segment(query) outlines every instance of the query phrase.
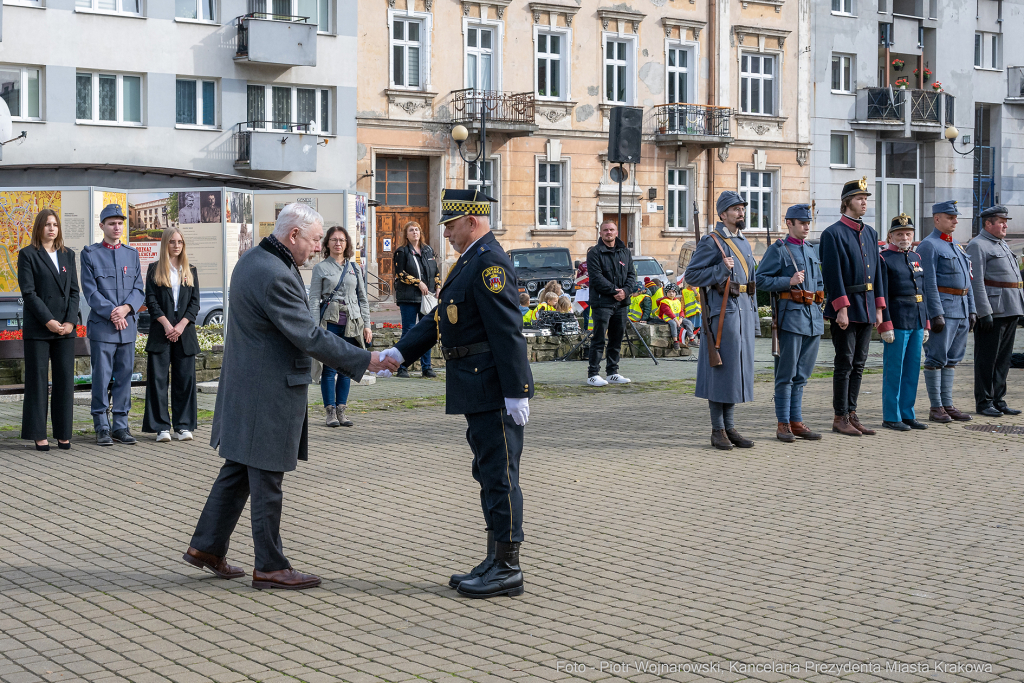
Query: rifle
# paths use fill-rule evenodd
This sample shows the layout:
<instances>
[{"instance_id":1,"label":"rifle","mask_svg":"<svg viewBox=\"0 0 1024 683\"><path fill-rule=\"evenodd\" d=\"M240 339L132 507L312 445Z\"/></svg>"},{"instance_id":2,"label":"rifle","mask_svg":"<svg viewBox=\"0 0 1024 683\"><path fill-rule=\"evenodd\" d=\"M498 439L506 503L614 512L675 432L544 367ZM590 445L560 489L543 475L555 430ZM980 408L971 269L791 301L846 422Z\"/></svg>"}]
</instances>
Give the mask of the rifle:
<instances>
[{"instance_id":1,"label":"rifle","mask_svg":"<svg viewBox=\"0 0 1024 683\"><path fill-rule=\"evenodd\" d=\"M780 355L780 350L778 330L778 302L776 292L769 292L771 315L771 349L773 357L778 358ZM766 254L771 245L770 229L766 223ZM755 301L755 310L756 308L756 299Z\"/></svg>"},{"instance_id":2,"label":"rifle","mask_svg":"<svg viewBox=\"0 0 1024 683\"><path fill-rule=\"evenodd\" d=\"M702 312L702 330L707 330L707 340L702 340L702 346L706 346L708 354L708 359L710 367L717 367L723 364L721 357L718 350L720 342L716 340L711 330L710 319L710 308L708 305L705 287L699 288L700 301ZM696 199L693 203L694 210L693 213L695 236L698 244L701 239L700 229L699 210ZM726 298L728 295L728 290L726 290Z\"/></svg>"}]
</instances>

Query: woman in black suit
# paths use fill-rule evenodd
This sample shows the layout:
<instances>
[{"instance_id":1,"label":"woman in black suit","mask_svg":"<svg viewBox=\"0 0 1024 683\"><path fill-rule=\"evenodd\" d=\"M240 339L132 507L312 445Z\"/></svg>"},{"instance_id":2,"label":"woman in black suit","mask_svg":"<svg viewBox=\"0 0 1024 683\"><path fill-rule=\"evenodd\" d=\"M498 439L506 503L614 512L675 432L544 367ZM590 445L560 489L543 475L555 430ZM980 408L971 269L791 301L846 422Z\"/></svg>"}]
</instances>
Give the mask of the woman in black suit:
<instances>
[{"instance_id":1,"label":"woman in black suit","mask_svg":"<svg viewBox=\"0 0 1024 683\"><path fill-rule=\"evenodd\" d=\"M44 209L35 218L30 245L20 250L18 258L18 279L24 306L23 332L25 364L25 398L23 408L22 439L34 439L37 451L49 451L46 434L48 366L52 362L52 393L51 402L53 433L61 449L69 449L73 422L74 350L79 309L79 289L75 253L63 245L60 218L54 210Z\"/></svg>"},{"instance_id":2,"label":"woman in black suit","mask_svg":"<svg viewBox=\"0 0 1024 683\"><path fill-rule=\"evenodd\" d=\"M146 350L148 354L146 400L142 432L157 433L157 442L170 442L172 424L168 412L168 376L170 371L171 403L175 436L179 441L192 440L197 424L197 392L195 372L195 355L200 351L195 324L200 307L199 286L196 268L189 265L182 233L178 228L168 228L163 233L158 261L148 267L146 285L146 303L151 321Z\"/></svg>"}]
</instances>

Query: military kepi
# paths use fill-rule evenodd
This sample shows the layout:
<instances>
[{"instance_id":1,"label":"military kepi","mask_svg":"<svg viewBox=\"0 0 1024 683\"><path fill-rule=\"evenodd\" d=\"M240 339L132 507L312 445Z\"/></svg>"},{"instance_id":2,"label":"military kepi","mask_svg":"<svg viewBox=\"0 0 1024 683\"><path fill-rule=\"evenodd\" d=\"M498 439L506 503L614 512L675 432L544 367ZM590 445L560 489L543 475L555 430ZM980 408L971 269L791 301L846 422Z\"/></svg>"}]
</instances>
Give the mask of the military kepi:
<instances>
[{"instance_id":1,"label":"military kepi","mask_svg":"<svg viewBox=\"0 0 1024 683\"><path fill-rule=\"evenodd\" d=\"M107 219L113 217L118 217L123 220L126 218L121 206L118 204L109 204L100 212L100 221L101 223Z\"/></svg>"},{"instance_id":2,"label":"military kepi","mask_svg":"<svg viewBox=\"0 0 1024 683\"><path fill-rule=\"evenodd\" d=\"M955 216L960 215L957 206L957 200L949 200L933 204L932 209L932 214L946 214Z\"/></svg>"},{"instance_id":3,"label":"military kepi","mask_svg":"<svg viewBox=\"0 0 1024 683\"><path fill-rule=\"evenodd\" d=\"M871 196L871 193L867 191L867 181L865 176L858 180L853 180L844 184L841 199L845 199L851 196L862 194L867 196Z\"/></svg>"},{"instance_id":4,"label":"military kepi","mask_svg":"<svg viewBox=\"0 0 1024 683\"><path fill-rule=\"evenodd\" d=\"M1003 218L1011 221L1011 219L1008 214L1008 209L1002 205L996 205L986 209L981 212L980 216L982 219L989 218Z\"/></svg>"},{"instance_id":5,"label":"military kepi","mask_svg":"<svg viewBox=\"0 0 1024 683\"><path fill-rule=\"evenodd\" d=\"M442 189L442 196L441 219L438 223L443 224L467 215L490 216L491 210L491 203L498 201L477 190Z\"/></svg>"},{"instance_id":6,"label":"military kepi","mask_svg":"<svg viewBox=\"0 0 1024 683\"><path fill-rule=\"evenodd\" d=\"M794 220L806 222L812 221L811 208L809 204L797 204L789 207L784 218L787 220Z\"/></svg>"},{"instance_id":7,"label":"military kepi","mask_svg":"<svg viewBox=\"0 0 1024 683\"><path fill-rule=\"evenodd\" d=\"M893 218L887 232L890 233L896 230L905 229L914 230L914 224L911 217L905 213L901 213Z\"/></svg>"},{"instance_id":8,"label":"military kepi","mask_svg":"<svg viewBox=\"0 0 1024 683\"><path fill-rule=\"evenodd\" d=\"M745 206L749 203L743 199L739 194L733 191L725 191L720 194L716 203L716 212L720 215L733 206L738 205L743 205Z\"/></svg>"}]
</instances>

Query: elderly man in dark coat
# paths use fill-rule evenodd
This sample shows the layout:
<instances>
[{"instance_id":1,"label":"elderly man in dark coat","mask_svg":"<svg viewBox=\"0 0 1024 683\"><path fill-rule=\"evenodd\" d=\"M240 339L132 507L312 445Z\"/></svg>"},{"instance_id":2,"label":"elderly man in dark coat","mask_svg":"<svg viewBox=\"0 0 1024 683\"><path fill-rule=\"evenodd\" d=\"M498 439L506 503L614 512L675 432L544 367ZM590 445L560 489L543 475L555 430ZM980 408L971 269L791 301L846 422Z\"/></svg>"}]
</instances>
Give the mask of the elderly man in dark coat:
<instances>
[{"instance_id":1,"label":"elderly man in dark coat","mask_svg":"<svg viewBox=\"0 0 1024 683\"><path fill-rule=\"evenodd\" d=\"M306 589L320 585L320 578L293 570L284 555L280 535L283 473L296 469L297 460L307 460L307 389L311 381L311 356L357 380L367 371L397 371L398 363L353 346L313 324L309 315L304 284L298 269L320 246L324 220L315 210L297 202L283 207L272 234L240 259L231 277L231 291L235 291L228 318L225 351L210 443L225 460L202 513L184 560L195 566L208 568L221 578L239 578L245 573L225 561L230 537L247 500L251 497L251 518L255 557L252 585L256 588Z\"/></svg>"},{"instance_id":2,"label":"elderly man in dark coat","mask_svg":"<svg viewBox=\"0 0 1024 683\"><path fill-rule=\"evenodd\" d=\"M746 201L736 192L726 191L719 196L716 209L721 219L714 230L700 241L685 272L685 280L689 284L702 288L708 306L704 313L704 329L710 333L700 345L695 396L709 400L712 423L712 446L724 450L753 447L753 442L741 436L733 425L734 404L753 400L754 336L759 323L754 282L755 265L750 244L744 237ZM717 347L721 360L721 365L711 366L711 346Z\"/></svg>"}]
</instances>

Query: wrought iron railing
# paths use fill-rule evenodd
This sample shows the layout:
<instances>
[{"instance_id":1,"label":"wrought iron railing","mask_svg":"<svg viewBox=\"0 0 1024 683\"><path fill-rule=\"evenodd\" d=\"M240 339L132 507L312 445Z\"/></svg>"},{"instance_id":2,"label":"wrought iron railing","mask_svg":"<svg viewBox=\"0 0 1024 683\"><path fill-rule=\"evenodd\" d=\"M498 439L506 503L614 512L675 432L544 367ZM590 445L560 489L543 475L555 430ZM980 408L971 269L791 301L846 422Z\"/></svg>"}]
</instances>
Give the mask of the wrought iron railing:
<instances>
[{"instance_id":1,"label":"wrought iron railing","mask_svg":"<svg viewBox=\"0 0 1024 683\"><path fill-rule=\"evenodd\" d=\"M729 137L731 133L731 116L732 112L731 108L709 105L682 103L656 105L648 114L644 132L648 134L675 134L703 136Z\"/></svg>"},{"instance_id":2,"label":"wrought iron railing","mask_svg":"<svg viewBox=\"0 0 1024 683\"><path fill-rule=\"evenodd\" d=\"M236 50L236 56L243 56L248 55L248 29L247 20L251 18L287 22L306 23L310 21L310 17L278 13L272 11L268 12L267 7L269 0L247 0L247 14L236 18L237 35Z\"/></svg>"},{"instance_id":3,"label":"wrought iron railing","mask_svg":"<svg viewBox=\"0 0 1024 683\"><path fill-rule=\"evenodd\" d=\"M867 120L891 120L898 121L903 119L903 104L905 91L888 88L868 88Z\"/></svg>"},{"instance_id":4,"label":"wrought iron railing","mask_svg":"<svg viewBox=\"0 0 1024 683\"><path fill-rule=\"evenodd\" d=\"M955 97L948 93L943 92L941 94L944 101L945 111L945 125L949 126L953 125L955 109Z\"/></svg>"},{"instance_id":5,"label":"wrought iron railing","mask_svg":"<svg viewBox=\"0 0 1024 683\"><path fill-rule=\"evenodd\" d=\"M273 132L312 133L310 123L300 123L273 121L247 121L236 124L233 138L236 152L235 163L240 164L249 163L251 159L251 136L254 131Z\"/></svg>"},{"instance_id":6,"label":"wrought iron railing","mask_svg":"<svg viewBox=\"0 0 1024 683\"><path fill-rule=\"evenodd\" d=\"M934 91L918 90L909 90L911 94L911 120L918 122L941 123L940 114L939 92Z\"/></svg>"},{"instance_id":7,"label":"wrought iron railing","mask_svg":"<svg viewBox=\"0 0 1024 683\"><path fill-rule=\"evenodd\" d=\"M468 123L477 119L481 111L485 111L488 122L496 122L518 124L535 124L535 98L532 92L509 93L496 91L483 91L470 88L451 92L450 113L452 123Z\"/></svg>"},{"instance_id":8,"label":"wrought iron railing","mask_svg":"<svg viewBox=\"0 0 1024 683\"><path fill-rule=\"evenodd\" d=\"M1007 69L1008 90L1007 97L1018 99L1024 98L1024 66L1009 66Z\"/></svg>"},{"instance_id":9,"label":"wrought iron railing","mask_svg":"<svg viewBox=\"0 0 1024 683\"><path fill-rule=\"evenodd\" d=\"M387 300L392 294L393 289L392 278L382 278L372 272L366 271L366 277L367 291L368 297L377 302Z\"/></svg>"}]
</instances>

